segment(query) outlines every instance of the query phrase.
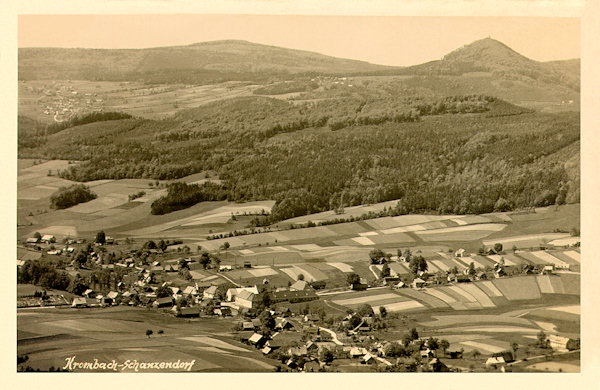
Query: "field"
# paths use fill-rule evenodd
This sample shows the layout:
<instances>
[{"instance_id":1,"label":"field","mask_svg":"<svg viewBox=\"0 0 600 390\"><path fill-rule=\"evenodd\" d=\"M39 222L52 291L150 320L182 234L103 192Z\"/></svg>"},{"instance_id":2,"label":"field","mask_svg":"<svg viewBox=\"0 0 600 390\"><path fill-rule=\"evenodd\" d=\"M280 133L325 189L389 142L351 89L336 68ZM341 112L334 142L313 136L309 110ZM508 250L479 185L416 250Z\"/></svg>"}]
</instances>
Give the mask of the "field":
<instances>
[{"instance_id":1,"label":"field","mask_svg":"<svg viewBox=\"0 0 600 390\"><path fill-rule=\"evenodd\" d=\"M257 351L233 340L232 335L228 330L232 325L228 320L204 319L192 321L177 319L169 315L143 309L116 308L78 310L72 309L18 310L17 323L18 332L17 351L19 356L29 355L28 365L43 370L65 366L67 358L77 354L77 361L92 361L97 358L100 362L109 362L113 359L122 364L127 360L176 362L177 360L186 361L196 360L190 371L198 372L209 371L258 372L273 371L274 367L273 361L268 361ZM154 334L150 337L145 336L147 328L153 330ZM157 334L160 329L164 334ZM170 371L183 371L179 369Z\"/></svg>"},{"instance_id":2,"label":"field","mask_svg":"<svg viewBox=\"0 0 600 390\"><path fill-rule=\"evenodd\" d=\"M31 80L19 82L19 113L45 123L57 120L63 120L73 115L102 110L107 111L121 111L136 116L158 119L171 115L182 109L190 108L220 100L234 97L251 95L256 87L248 83L232 82L200 86L178 84L162 85L148 85L138 82L82 81L64 81Z\"/></svg>"}]
</instances>

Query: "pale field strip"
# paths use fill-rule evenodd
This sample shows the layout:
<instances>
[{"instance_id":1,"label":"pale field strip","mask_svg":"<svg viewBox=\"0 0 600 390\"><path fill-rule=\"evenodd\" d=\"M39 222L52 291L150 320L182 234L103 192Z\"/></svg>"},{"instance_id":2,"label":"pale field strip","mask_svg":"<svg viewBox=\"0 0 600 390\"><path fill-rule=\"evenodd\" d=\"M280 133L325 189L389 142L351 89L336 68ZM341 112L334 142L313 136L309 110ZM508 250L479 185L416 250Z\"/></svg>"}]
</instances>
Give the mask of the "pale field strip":
<instances>
[{"instance_id":1,"label":"pale field strip","mask_svg":"<svg viewBox=\"0 0 600 390\"><path fill-rule=\"evenodd\" d=\"M483 224L479 224L469 225L454 227L435 229L428 230L416 232L420 235L424 235L442 233L460 232L465 231L499 231L505 228L506 226L505 224L495 223L487 223Z\"/></svg>"},{"instance_id":2,"label":"pale field strip","mask_svg":"<svg viewBox=\"0 0 600 390\"><path fill-rule=\"evenodd\" d=\"M367 232L359 233L359 236L363 237L374 236L378 235L379 233L374 231L371 231Z\"/></svg>"},{"instance_id":3,"label":"pale field strip","mask_svg":"<svg viewBox=\"0 0 600 390\"><path fill-rule=\"evenodd\" d=\"M400 275L404 274L408 274L409 272L408 267L401 263L392 263L390 264L390 268L392 271L393 269L396 274Z\"/></svg>"},{"instance_id":4,"label":"pale field strip","mask_svg":"<svg viewBox=\"0 0 600 390\"><path fill-rule=\"evenodd\" d=\"M485 268L485 264L482 263L478 261L478 260L471 257L461 257L463 258L459 259L467 264L469 264L472 262L476 268Z\"/></svg>"},{"instance_id":5,"label":"pale field strip","mask_svg":"<svg viewBox=\"0 0 600 390\"><path fill-rule=\"evenodd\" d=\"M430 262L443 271L448 271L450 268L445 263L440 260L431 260Z\"/></svg>"},{"instance_id":6,"label":"pale field strip","mask_svg":"<svg viewBox=\"0 0 600 390\"><path fill-rule=\"evenodd\" d=\"M279 273L273 269L269 267L265 267L267 268L263 268L249 269L247 270L252 276L257 277L263 277L267 276L276 275Z\"/></svg>"},{"instance_id":7,"label":"pale field strip","mask_svg":"<svg viewBox=\"0 0 600 390\"><path fill-rule=\"evenodd\" d=\"M580 237L569 237L567 238L554 240L548 243L551 245L558 246L568 246L573 245L581 241Z\"/></svg>"},{"instance_id":8,"label":"pale field strip","mask_svg":"<svg viewBox=\"0 0 600 390\"><path fill-rule=\"evenodd\" d=\"M545 372L552 372L573 373L580 373L581 369L580 366L573 364L561 362L544 362L542 363L538 363L527 366L527 368Z\"/></svg>"},{"instance_id":9,"label":"pale field strip","mask_svg":"<svg viewBox=\"0 0 600 390\"><path fill-rule=\"evenodd\" d=\"M422 291L433 296L443 301L448 304L451 304L456 302L457 301L453 298L445 294L441 291L435 288L428 288Z\"/></svg>"},{"instance_id":10,"label":"pale field strip","mask_svg":"<svg viewBox=\"0 0 600 390\"><path fill-rule=\"evenodd\" d=\"M372 265L372 267L376 268L379 274L380 273L381 273L383 266L384 265ZM393 270L390 266L390 276L394 277L398 275L395 270Z\"/></svg>"},{"instance_id":11,"label":"pale field strip","mask_svg":"<svg viewBox=\"0 0 600 390\"><path fill-rule=\"evenodd\" d=\"M315 251L323 249L323 248L318 245L314 244L302 244L300 245L290 245L291 248L302 251Z\"/></svg>"},{"instance_id":12,"label":"pale field strip","mask_svg":"<svg viewBox=\"0 0 600 390\"><path fill-rule=\"evenodd\" d=\"M458 218L452 218L454 219L449 219L452 221L456 223L461 226L467 224L467 222L462 219Z\"/></svg>"},{"instance_id":13,"label":"pale field strip","mask_svg":"<svg viewBox=\"0 0 600 390\"><path fill-rule=\"evenodd\" d=\"M496 243L500 243L504 246L514 243L531 240L544 240L548 241L567 237L571 236L567 233L547 233L543 234L533 234L500 238L492 240L484 240L483 244L487 246L493 245Z\"/></svg>"},{"instance_id":14,"label":"pale field strip","mask_svg":"<svg viewBox=\"0 0 600 390\"><path fill-rule=\"evenodd\" d=\"M389 312L393 312L409 310L414 309L421 308L425 307L420 303L416 301L412 300L410 301L406 301L383 305L386 309Z\"/></svg>"},{"instance_id":15,"label":"pale field strip","mask_svg":"<svg viewBox=\"0 0 600 390\"><path fill-rule=\"evenodd\" d=\"M578 262L580 262L580 253L575 251L564 251L563 254Z\"/></svg>"},{"instance_id":16,"label":"pale field strip","mask_svg":"<svg viewBox=\"0 0 600 390\"><path fill-rule=\"evenodd\" d=\"M468 293L475 297L480 304L484 307L495 307L495 305L487 295L475 285L468 283L457 286L464 290Z\"/></svg>"},{"instance_id":17,"label":"pale field strip","mask_svg":"<svg viewBox=\"0 0 600 390\"><path fill-rule=\"evenodd\" d=\"M540 321L534 321L535 324L544 331L554 333L556 330L556 325L552 323L548 322Z\"/></svg>"},{"instance_id":18,"label":"pale field strip","mask_svg":"<svg viewBox=\"0 0 600 390\"><path fill-rule=\"evenodd\" d=\"M464 297L468 302L477 302L477 299L472 295L468 292L455 285L451 285L453 286L449 286L449 289Z\"/></svg>"},{"instance_id":19,"label":"pale field strip","mask_svg":"<svg viewBox=\"0 0 600 390\"><path fill-rule=\"evenodd\" d=\"M537 277L536 275L536 280L540 289L541 293L555 293L554 289L550 281L550 280L549 276L545 275L538 275Z\"/></svg>"},{"instance_id":20,"label":"pale field strip","mask_svg":"<svg viewBox=\"0 0 600 390\"><path fill-rule=\"evenodd\" d=\"M539 329L535 328L529 328L514 326L473 326L475 327L470 327L452 328L453 331L473 332L496 333L524 333L535 334L539 332Z\"/></svg>"},{"instance_id":21,"label":"pale field strip","mask_svg":"<svg viewBox=\"0 0 600 390\"><path fill-rule=\"evenodd\" d=\"M230 344L218 339L213 338L206 336L192 336L188 337L179 338L180 340L191 341L209 346L241 352L247 352L247 350Z\"/></svg>"},{"instance_id":22,"label":"pale field strip","mask_svg":"<svg viewBox=\"0 0 600 390\"><path fill-rule=\"evenodd\" d=\"M112 208L122 205L128 202L128 196L126 195L116 193L112 193L97 198L90 201L73 206L69 210L73 212L86 213L94 213L101 210Z\"/></svg>"},{"instance_id":23,"label":"pale field strip","mask_svg":"<svg viewBox=\"0 0 600 390\"><path fill-rule=\"evenodd\" d=\"M328 277L325 273L318 269L307 264L299 264L293 267L295 267L301 269L305 275L309 275L313 280L310 281L320 280L324 280L328 279Z\"/></svg>"},{"instance_id":24,"label":"pale field strip","mask_svg":"<svg viewBox=\"0 0 600 390\"><path fill-rule=\"evenodd\" d=\"M500 261L503 257L504 259L505 265L514 266L518 264L510 260L503 256L499 255L488 255L486 257L495 263L500 263Z\"/></svg>"},{"instance_id":25,"label":"pale field strip","mask_svg":"<svg viewBox=\"0 0 600 390\"><path fill-rule=\"evenodd\" d=\"M255 253L251 250L247 249L242 249L238 251L240 252L240 253L244 255L250 255Z\"/></svg>"},{"instance_id":26,"label":"pale field strip","mask_svg":"<svg viewBox=\"0 0 600 390\"><path fill-rule=\"evenodd\" d=\"M351 239L361 245L374 245L375 243L368 238L366 237L356 237Z\"/></svg>"},{"instance_id":27,"label":"pale field strip","mask_svg":"<svg viewBox=\"0 0 600 390\"><path fill-rule=\"evenodd\" d=\"M535 252L531 252L531 254L542 260L555 265L559 267L566 268L570 267L568 266L570 265L561 260L544 251L533 251Z\"/></svg>"},{"instance_id":28,"label":"pale field strip","mask_svg":"<svg viewBox=\"0 0 600 390\"><path fill-rule=\"evenodd\" d=\"M453 258L453 256L449 255L450 254L443 252L440 251L436 252L438 255L445 259L452 260Z\"/></svg>"},{"instance_id":29,"label":"pale field strip","mask_svg":"<svg viewBox=\"0 0 600 390\"><path fill-rule=\"evenodd\" d=\"M381 233L386 234L402 233L409 232L422 231L426 230L426 227L422 225L410 225L408 226L404 226L381 230Z\"/></svg>"},{"instance_id":30,"label":"pale field strip","mask_svg":"<svg viewBox=\"0 0 600 390\"><path fill-rule=\"evenodd\" d=\"M383 294L375 295L355 298L351 298L339 300L333 300L332 302L336 304L345 306L346 305L356 305L388 299L394 298L395 299L403 299L396 294L392 293L387 293Z\"/></svg>"},{"instance_id":31,"label":"pale field strip","mask_svg":"<svg viewBox=\"0 0 600 390\"><path fill-rule=\"evenodd\" d=\"M353 268L349 265L346 263L336 262L332 262L327 264L334 267L343 272L349 273L354 272Z\"/></svg>"},{"instance_id":32,"label":"pale field strip","mask_svg":"<svg viewBox=\"0 0 600 390\"><path fill-rule=\"evenodd\" d=\"M476 349L485 351L491 353L496 353L501 352L505 350L505 348L500 347L475 341L464 341L459 344L472 347Z\"/></svg>"},{"instance_id":33,"label":"pale field strip","mask_svg":"<svg viewBox=\"0 0 600 390\"><path fill-rule=\"evenodd\" d=\"M45 234L49 234L57 236L68 236L73 237L77 236L77 229L73 226L49 226L39 230Z\"/></svg>"},{"instance_id":34,"label":"pale field strip","mask_svg":"<svg viewBox=\"0 0 600 390\"><path fill-rule=\"evenodd\" d=\"M289 249L281 246L272 246L274 247L269 247L270 250L275 252L288 251L289 251Z\"/></svg>"},{"instance_id":35,"label":"pale field strip","mask_svg":"<svg viewBox=\"0 0 600 390\"><path fill-rule=\"evenodd\" d=\"M219 277L216 275L212 275L210 276L205 277L201 280L204 281L208 281L213 280Z\"/></svg>"},{"instance_id":36,"label":"pale field strip","mask_svg":"<svg viewBox=\"0 0 600 390\"><path fill-rule=\"evenodd\" d=\"M552 310L557 311L580 315L581 313L581 306L579 305L572 305L568 306L560 306L547 308L548 310Z\"/></svg>"},{"instance_id":37,"label":"pale field strip","mask_svg":"<svg viewBox=\"0 0 600 390\"><path fill-rule=\"evenodd\" d=\"M441 269L435 265L432 261L433 260L427 260L428 267L428 271L431 272L437 272Z\"/></svg>"}]
</instances>

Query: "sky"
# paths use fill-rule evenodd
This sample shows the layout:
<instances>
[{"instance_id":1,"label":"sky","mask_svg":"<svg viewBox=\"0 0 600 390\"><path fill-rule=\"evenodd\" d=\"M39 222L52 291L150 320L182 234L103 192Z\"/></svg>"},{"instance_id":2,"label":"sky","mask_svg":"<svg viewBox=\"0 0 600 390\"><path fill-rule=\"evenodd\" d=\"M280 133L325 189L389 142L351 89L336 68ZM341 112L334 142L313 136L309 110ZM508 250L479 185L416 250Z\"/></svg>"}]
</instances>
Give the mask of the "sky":
<instances>
[{"instance_id":1,"label":"sky","mask_svg":"<svg viewBox=\"0 0 600 390\"><path fill-rule=\"evenodd\" d=\"M181 14L75 15L20 15L18 17L18 47L144 48L149 47L183 45L200 42L227 39L239 39L264 44L311 51L342 58L356 59L384 65L407 66L438 59L453 50L479 39L490 37L500 41L529 58L540 61L580 58L580 18L545 17L465 16L440 17L392 16L234 15Z\"/></svg>"}]
</instances>

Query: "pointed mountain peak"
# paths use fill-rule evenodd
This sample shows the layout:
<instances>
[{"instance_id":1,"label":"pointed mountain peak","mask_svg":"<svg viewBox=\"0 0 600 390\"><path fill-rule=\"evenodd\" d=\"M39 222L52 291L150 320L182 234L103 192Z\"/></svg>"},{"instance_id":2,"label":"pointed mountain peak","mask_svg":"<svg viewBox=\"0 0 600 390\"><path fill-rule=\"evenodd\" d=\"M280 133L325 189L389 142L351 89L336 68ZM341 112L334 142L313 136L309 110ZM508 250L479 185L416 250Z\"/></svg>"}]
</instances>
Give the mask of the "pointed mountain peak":
<instances>
[{"instance_id":1,"label":"pointed mountain peak","mask_svg":"<svg viewBox=\"0 0 600 390\"><path fill-rule=\"evenodd\" d=\"M528 68L538 63L518 53L501 42L488 37L471 43L451 52L445 56L442 61L448 63L469 63L486 69L515 68Z\"/></svg>"}]
</instances>

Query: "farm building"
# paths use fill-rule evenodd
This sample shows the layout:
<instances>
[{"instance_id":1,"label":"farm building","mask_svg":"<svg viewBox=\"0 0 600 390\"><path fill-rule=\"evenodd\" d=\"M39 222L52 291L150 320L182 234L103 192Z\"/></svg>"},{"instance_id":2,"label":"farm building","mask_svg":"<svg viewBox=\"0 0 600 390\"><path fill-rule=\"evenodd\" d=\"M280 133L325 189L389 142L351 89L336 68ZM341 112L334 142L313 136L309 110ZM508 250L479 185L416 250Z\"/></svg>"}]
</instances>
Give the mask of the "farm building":
<instances>
[{"instance_id":1,"label":"farm building","mask_svg":"<svg viewBox=\"0 0 600 390\"><path fill-rule=\"evenodd\" d=\"M257 286L253 286L251 287L231 288L227 290L226 295L226 300L230 302L234 301L237 295L243 291L247 291L257 295L258 294L258 290Z\"/></svg>"},{"instance_id":2,"label":"farm building","mask_svg":"<svg viewBox=\"0 0 600 390\"><path fill-rule=\"evenodd\" d=\"M198 295L198 290L197 286L187 286L183 291L183 295L186 296L193 296Z\"/></svg>"},{"instance_id":3,"label":"farm building","mask_svg":"<svg viewBox=\"0 0 600 390\"><path fill-rule=\"evenodd\" d=\"M169 307L173 305L173 302L172 297L165 297L161 298L158 298L152 305L158 308L165 307Z\"/></svg>"},{"instance_id":4,"label":"farm building","mask_svg":"<svg viewBox=\"0 0 600 390\"><path fill-rule=\"evenodd\" d=\"M412 285L413 288L421 288L425 287L426 283L423 279L419 278L417 278L413 280Z\"/></svg>"},{"instance_id":5,"label":"farm building","mask_svg":"<svg viewBox=\"0 0 600 390\"><path fill-rule=\"evenodd\" d=\"M466 257L468 255L465 250L466 249L461 248L454 252L455 257Z\"/></svg>"},{"instance_id":6,"label":"farm building","mask_svg":"<svg viewBox=\"0 0 600 390\"><path fill-rule=\"evenodd\" d=\"M275 303L289 301L287 302L294 303L305 302L315 300L319 298L313 290L309 289L310 290L296 291L290 291L286 290L282 291L276 291L272 293L272 298Z\"/></svg>"},{"instance_id":7,"label":"farm building","mask_svg":"<svg viewBox=\"0 0 600 390\"><path fill-rule=\"evenodd\" d=\"M235 302L240 308L251 309L253 306L254 301L257 295L249 291L241 291L235 298Z\"/></svg>"},{"instance_id":8,"label":"farm building","mask_svg":"<svg viewBox=\"0 0 600 390\"><path fill-rule=\"evenodd\" d=\"M46 234L41 237L41 242L48 243L52 243L56 241L56 238L52 235Z\"/></svg>"},{"instance_id":9,"label":"farm building","mask_svg":"<svg viewBox=\"0 0 600 390\"><path fill-rule=\"evenodd\" d=\"M179 312L178 316L187 318L198 317L199 317L200 313L199 307L195 306L197 307L188 307L182 308Z\"/></svg>"},{"instance_id":10,"label":"farm building","mask_svg":"<svg viewBox=\"0 0 600 390\"><path fill-rule=\"evenodd\" d=\"M261 334L255 333L247 340L250 342L250 343L258 347L259 347L265 344L266 340Z\"/></svg>"},{"instance_id":11,"label":"farm building","mask_svg":"<svg viewBox=\"0 0 600 390\"><path fill-rule=\"evenodd\" d=\"M204 298L207 299L214 299L217 291L217 286L214 286L214 285L204 290L203 295Z\"/></svg>"},{"instance_id":12,"label":"farm building","mask_svg":"<svg viewBox=\"0 0 600 390\"><path fill-rule=\"evenodd\" d=\"M351 289L353 290L360 291L366 290L368 287L368 283L366 279L362 278L361 277L359 283L354 283L351 285Z\"/></svg>"},{"instance_id":13,"label":"farm building","mask_svg":"<svg viewBox=\"0 0 600 390\"><path fill-rule=\"evenodd\" d=\"M26 243L29 244L37 244L39 241L39 239L35 237L30 237L26 239Z\"/></svg>"},{"instance_id":14,"label":"farm building","mask_svg":"<svg viewBox=\"0 0 600 390\"><path fill-rule=\"evenodd\" d=\"M86 298L79 297L75 297L73 300L71 307L86 307L88 306Z\"/></svg>"}]
</instances>

